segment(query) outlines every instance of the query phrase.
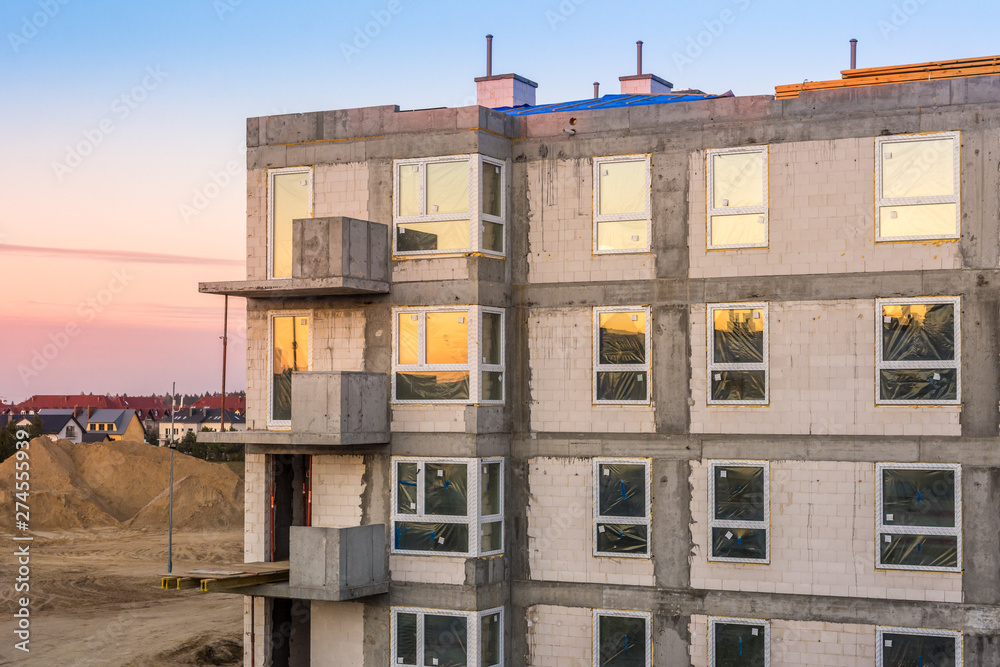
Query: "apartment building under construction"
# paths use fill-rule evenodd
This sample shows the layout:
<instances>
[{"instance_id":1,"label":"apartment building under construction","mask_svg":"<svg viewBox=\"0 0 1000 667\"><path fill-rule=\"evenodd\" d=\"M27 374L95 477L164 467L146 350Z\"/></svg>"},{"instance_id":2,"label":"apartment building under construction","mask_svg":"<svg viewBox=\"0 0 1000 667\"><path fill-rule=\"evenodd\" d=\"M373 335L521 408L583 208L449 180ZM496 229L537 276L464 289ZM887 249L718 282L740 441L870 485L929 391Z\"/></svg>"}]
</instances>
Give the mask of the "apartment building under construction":
<instances>
[{"instance_id":1,"label":"apartment building under construction","mask_svg":"<svg viewBox=\"0 0 1000 667\"><path fill-rule=\"evenodd\" d=\"M410 111L388 106L252 118L247 123L247 281L201 284L201 292L247 298L247 432L198 435L247 444L245 560L266 575L230 589L244 594L246 666L780 666L824 665L996 667L1000 659L1000 57L844 72L842 80L778 87L775 96L742 97L673 90L669 82L641 71L621 78L621 93L560 104L535 104L536 83L514 73L478 78L479 106Z\"/></svg>"}]
</instances>

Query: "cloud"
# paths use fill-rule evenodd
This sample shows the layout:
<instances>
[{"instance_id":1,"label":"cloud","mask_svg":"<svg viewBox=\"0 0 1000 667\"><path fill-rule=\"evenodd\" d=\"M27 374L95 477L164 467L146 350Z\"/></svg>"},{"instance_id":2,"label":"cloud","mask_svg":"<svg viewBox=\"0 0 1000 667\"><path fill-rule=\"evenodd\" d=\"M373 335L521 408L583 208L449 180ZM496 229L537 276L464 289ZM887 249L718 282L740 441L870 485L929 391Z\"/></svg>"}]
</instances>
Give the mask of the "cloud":
<instances>
[{"instance_id":1,"label":"cloud","mask_svg":"<svg viewBox=\"0 0 1000 667\"><path fill-rule=\"evenodd\" d=\"M110 260L134 263L157 264L196 265L223 266L245 266L245 259L229 259L117 250L83 249L0 244L0 254L9 254L25 256L73 258L84 260Z\"/></svg>"}]
</instances>

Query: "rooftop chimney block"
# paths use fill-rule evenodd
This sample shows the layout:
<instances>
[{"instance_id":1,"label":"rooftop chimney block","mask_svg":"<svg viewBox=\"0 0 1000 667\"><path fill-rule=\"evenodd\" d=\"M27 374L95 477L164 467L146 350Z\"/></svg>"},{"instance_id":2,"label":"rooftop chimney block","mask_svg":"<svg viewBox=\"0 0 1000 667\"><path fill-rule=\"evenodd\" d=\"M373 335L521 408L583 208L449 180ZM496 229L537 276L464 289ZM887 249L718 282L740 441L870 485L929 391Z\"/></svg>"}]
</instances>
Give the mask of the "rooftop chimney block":
<instances>
[{"instance_id":1,"label":"rooftop chimney block","mask_svg":"<svg viewBox=\"0 0 1000 667\"><path fill-rule=\"evenodd\" d=\"M535 90L538 84L524 77L514 74L504 74L493 76L492 71L492 35L487 35L487 69L486 76L476 78L477 90L477 104L488 108L531 106L535 106Z\"/></svg>"},{"instance_id":2,"label":"rooftop chimney block","mask_svg":"<svg viewBox=\"0 0 1000 667\"><path fill-rule=\"evenodd\" d=\"M621 84L621 95L638 95L667 94L671 92L673 84L653 74L642 74L642 41L637 41L637 75L619 77Z\"/></svg>"}]
</instances>

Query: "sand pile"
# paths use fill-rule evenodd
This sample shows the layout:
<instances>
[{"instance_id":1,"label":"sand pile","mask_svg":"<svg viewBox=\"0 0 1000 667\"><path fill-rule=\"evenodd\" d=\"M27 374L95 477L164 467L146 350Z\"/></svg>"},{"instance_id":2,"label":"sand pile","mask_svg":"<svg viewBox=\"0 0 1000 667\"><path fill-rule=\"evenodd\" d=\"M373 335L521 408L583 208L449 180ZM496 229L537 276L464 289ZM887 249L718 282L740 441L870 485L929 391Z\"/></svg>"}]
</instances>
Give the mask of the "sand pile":
<instances>
[{"instance_id":1,"label":"sand pile","mask_svg":"<svg viewBox=\"0 0 1000 667\"><path fill-rule=\"evenodd\" d=\"M167 520L170 450L142 443L116 442L74 444L65 440L53 442L47 438L36 438L30 445L30 488L31 529L39 531L59 531L101 527L166 528ZM174 528L180 530L217 530L243 527L243 484L239 477L224 465L208 462L174 452ZM0 464L0 505L14 507L15 456ZM0 513L0 530L13 529L14 514Z\"/></svg>"}]
</instances>

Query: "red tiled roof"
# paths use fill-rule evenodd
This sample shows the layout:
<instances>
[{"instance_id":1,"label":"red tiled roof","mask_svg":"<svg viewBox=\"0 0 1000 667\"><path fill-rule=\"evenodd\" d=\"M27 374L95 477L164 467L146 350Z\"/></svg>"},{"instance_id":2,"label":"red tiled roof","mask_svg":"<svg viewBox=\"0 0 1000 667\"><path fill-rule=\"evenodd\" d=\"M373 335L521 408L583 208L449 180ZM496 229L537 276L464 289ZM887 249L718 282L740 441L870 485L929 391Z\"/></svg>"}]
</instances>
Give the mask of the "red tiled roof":
<instances>
[{"instance_id":1,"label":"red tiled roof","mask_svg":"<svg viewBox=\"0 0 1000 667\"><path fill-rule=\"evenodd\" d=\"M170 409L170 404L158 397L154 396L123 396L118 399L123 403L125 408L136 410L139 414L140 418L144 418L148 415L154 418L159 418L169 413Z\"/></svg>"},{"instance_id":2,"label":"red tiled roof","mask_svg":"<svg viewBox=\"0 0 1000 667\"><path fill-rule=\"evenodd\" d=\"M246 409L246 400L245 396L226 396L226 408L227 412L232 411L240 413L244 413ZM198 400L190 407L204 409L221 409L221 396L210 396Z\"/></svg>"},{"instance_id":3,"label":"red tiled roof","mask_svg":"<svg viewBox=\"0 0 1000 667\"><path fill-rule=\"evenodd\" d=\"M71 409L79 407L84 408L89 407L97 409L118 409L125 408L120 399L103 395L82 395L36 395L14 406L15 412L26 411L37 411L41 409Z\"/></svg>"}]
</instances>

